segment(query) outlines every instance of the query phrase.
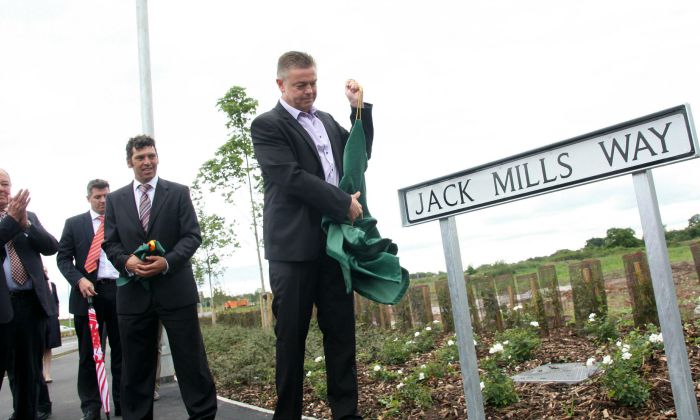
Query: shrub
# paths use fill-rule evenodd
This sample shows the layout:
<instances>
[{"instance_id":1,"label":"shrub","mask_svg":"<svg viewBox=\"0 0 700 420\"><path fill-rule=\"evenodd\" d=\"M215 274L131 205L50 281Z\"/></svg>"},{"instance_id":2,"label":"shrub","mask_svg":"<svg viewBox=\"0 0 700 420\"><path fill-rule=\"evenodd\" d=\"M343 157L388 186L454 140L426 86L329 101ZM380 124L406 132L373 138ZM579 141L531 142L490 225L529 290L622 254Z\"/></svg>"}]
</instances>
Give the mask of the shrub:
<instances>
[{"instance_id":1,"label":"shrub","mask_svg":"<svg viewBox=\"0 0 700 420\"><path fill-rule=\"evenodd\" d=\"M589 318L584 327L585 333L590 336L596 343L601 344L616 340L619 336L616 319L612 317L604 317L598 318L596 314L590 314Z\"/></svg>"},{"instance_id":2,"label":"shrub","mask_svg":"<svg viewBox=\"0 0 700 420\"><path fill-rule=\"evenodd\" d=\"M523 362L531 359L534 351L541 345L541 341L534 328L514 328L502 332L496 335L496 339L503 344L503 359L510 363Z\"/></svg>"},{"instance_id":3,"label":"shrub","mask_svg":"<svg viewBox=\"0 0 700 420\"><path fill-rule=\"evenodd\" d=\"M209 365L218 386L227 388L242 384L268 383L274 380L275 351L275 338L272 331L268 330L247 328L235 326L218 326L202 326L202 332L208 357Z\"/></svg>"},{"instance_id":4,"label":"shrub","mask_svg":"<svg viewBox=\"0 0 700 420\"><path fill-rule=\"evenodd\" d=\"M483 379L483 385L482 393L485 404L497 407L505 407L518 401L518 397L512 379L501 370L496 362L496 358L488 358L484 360L482 367L485 371Z\"/></svg>"},{"instance_id":5,"label":"shrub","mask_svg":"<svg viewBox=\"0 0 700 420\"><path fill-rule=\"evenodd\" d=\"M403 363L407 361L411 354L413 346L412 340L405 341L396 336L393 340L387 340L382 347L378 357L379 361L386 365L394 365Z\"/></svg>"}]
</instances>

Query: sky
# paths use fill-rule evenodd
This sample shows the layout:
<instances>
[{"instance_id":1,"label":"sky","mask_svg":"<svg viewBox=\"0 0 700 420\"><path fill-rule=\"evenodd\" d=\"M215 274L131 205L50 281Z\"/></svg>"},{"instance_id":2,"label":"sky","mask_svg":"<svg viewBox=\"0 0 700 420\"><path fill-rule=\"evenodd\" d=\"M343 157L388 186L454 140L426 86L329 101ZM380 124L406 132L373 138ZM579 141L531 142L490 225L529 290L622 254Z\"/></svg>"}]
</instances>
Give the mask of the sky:
<instances>
[{"instance_id":1,"label":"sky","mask_svg":"<svg viewBox=\"0 0 700 420\"><path fill-rule=\"evenodd\" d=\"M248 95L259 101L258 113L271 109L280 97L275 82L276 59L288 49L311 53L318 63L319 91L316 105L349 129L349 105L343 91L343 81L351 77L363 84L366 101L374 104L375 140L366 180L368 205L383 235L397 242L402 265L412 272L446 270L438 222L402 228L397 193L398 189L554 143L684 103L700 110L700 3L696 1L579 1L567 0L436 2L326 1L217 1L195 2L155 0L148 2L155 134L160 158L159 176L190 185L200 167L227 138L224 115L216 110L216 100L235 84L246 88ZM0 0L0 137L3 152L0 165L12 175L13 189L28 188L33 196L30 206L50 233L59 238L66 218L88 210L85 187L89 179L106 178L115 190L131 181L133 174L126 166L124 146L129 138L141 132L135 1ZM499 261L513 262L563 249L579 249L592 237L603 237L609 227L632 227L641 238L642 230L630 175L457 216L463 267ZM653 170L663 223L670 229L684 228L692 215L700 212L700 161L692 160ZM242 194L232 206L211 197L211 209L235 222L240 246L225 262L227 269L220 286L231 293L253 292L260 284L246 201ZM44 257L51 279L58 285L62 316L66 316L69 286L57 270L54 257Z\"/></svg>"}]
</instances>

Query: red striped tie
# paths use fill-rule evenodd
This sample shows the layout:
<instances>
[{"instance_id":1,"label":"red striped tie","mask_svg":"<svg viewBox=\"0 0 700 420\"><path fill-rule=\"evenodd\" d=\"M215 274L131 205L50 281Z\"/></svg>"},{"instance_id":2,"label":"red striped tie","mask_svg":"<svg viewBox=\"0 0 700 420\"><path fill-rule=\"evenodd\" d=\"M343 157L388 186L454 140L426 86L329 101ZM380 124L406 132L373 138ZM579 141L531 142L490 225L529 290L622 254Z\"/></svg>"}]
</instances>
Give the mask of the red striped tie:
<instances>
[{"instance_id":1,"label":"red striped tie","mask_svg":"<svg viewBox=\"0 0 700 420\"><path fill-rule=\"evenodd\" d=\"M100 255L102 242L104 241L104 216L100 215L98 218L100 224L93 238L88 254L86 258L85 267L87 273L90 273L96 270Z\"/></svg>"}]
</instances>

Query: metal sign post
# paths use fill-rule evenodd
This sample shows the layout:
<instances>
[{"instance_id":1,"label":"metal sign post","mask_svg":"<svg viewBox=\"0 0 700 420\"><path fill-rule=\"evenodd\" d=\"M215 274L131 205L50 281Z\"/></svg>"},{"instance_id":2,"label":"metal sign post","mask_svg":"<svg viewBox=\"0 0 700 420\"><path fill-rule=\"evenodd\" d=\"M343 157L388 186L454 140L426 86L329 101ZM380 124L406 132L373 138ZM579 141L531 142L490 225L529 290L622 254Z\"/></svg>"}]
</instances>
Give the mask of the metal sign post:
<instances>
[{"instance_id":1,"label":"metal sign post","mask_svg":"<svg viewBox=\"0 0 700 420\"><path fill-rule=\"evenodd\" d=\"M695 391L688 360L683 331L667 248L663 225L661 219L651 170L646 170L632 175L642 226L647 255L663 339L677 418L682 419L699 419Z\"/></svg>"},{"instance_id":2,"label":"metal sign post","mask_svg":"<svg viewBox=\"0 0 700 420\"><path fill-rule=\"evenodd\" d=\"M478 371L476 352L473 340L473 332L468 303L456 224L454 217L440 218L440 226L447 269L448 281L453 312L455 330L457 337L461 371L463 380L463 385L469 419L484 419L485 415Z\"/></svg>"},{"instance_id":3,"label":"metal sign post","mask_svg":"<svg viewBox=\"0 0 700 420\"><path fill-rule=\"evenodd\" d=\"M480 390L476 355L472 339L472 329L455 220L456 215L626 174L633 175L657 307L663 335L673 393L678 417L698 419L699 415L683 334L662 224L650 169L698 157L698 146L689 105L681 105L518 155L401 189L398 193L403 225L410 226L439 219L448 274L448 281L459 344L459 353L469 418L484 418L483 402Z\"/></svg>"}]
</instances>

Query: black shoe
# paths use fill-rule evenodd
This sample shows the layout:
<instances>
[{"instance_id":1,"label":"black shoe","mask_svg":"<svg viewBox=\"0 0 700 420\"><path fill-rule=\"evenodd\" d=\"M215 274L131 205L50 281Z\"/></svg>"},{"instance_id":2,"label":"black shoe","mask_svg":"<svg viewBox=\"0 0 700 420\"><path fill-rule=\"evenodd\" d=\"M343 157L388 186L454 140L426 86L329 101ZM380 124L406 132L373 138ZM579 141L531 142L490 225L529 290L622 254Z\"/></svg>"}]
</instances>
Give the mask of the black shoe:
<instances>
[{"instance_id":1,"label":"black shoe","mask_svg":"<svg viewBox=\"0 0 700 420\"><path fill-rule=\"evenodd\" d=\"M51 415L51 411L37 411L36 416L37 420L44 420L48 419Z\"/></svg>"},{"instance_id":2,"label":"black shoe","mask_svg":"<svg viewBox=\"0 0 700 420\"><path fill-rule=\"evenodd\" d=\"M91 411L89 410L84 413L84 416L80 419L83 420L100 420L100 412L98 411Z\"/></svg>"}]
</instances>

